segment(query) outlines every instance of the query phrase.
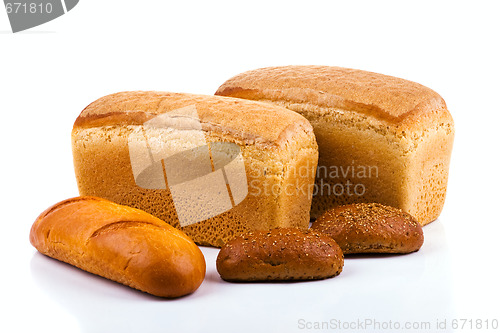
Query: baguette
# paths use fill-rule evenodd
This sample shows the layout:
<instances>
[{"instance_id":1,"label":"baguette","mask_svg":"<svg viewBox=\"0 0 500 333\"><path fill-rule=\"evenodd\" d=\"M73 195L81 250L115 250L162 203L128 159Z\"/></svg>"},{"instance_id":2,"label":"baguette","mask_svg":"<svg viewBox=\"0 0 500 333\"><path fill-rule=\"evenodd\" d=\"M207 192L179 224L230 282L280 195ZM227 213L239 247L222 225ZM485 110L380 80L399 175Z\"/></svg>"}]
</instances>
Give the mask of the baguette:
<instances>
[{"instance_id":1,"label":"baguette","mask_svg":"<svg viewBox=\"0 0 500 333\"><path fill-rule=\"evenodd\" d=\"M41 253L84 270L156 296L171 298L178 297L192 293L200 286L204 278L206 266L203 254L193 241L182 232L153 216L140 210L116 204L98 197L78 197L63 201L49 208L38 217L31 228L30 243Z\"/></svg>"},{"instance_id":2,"label":"baguette","mask_svg":"<svg viewBox=\"0 0 500 333\"><path fill-rule=\"evenodd\" d=\"M420 84L391 76L353 69L324 66L285 66L258 69L239 74L223 83L215 95L236 97L274 104L298 112L311 122L318 142L320 155L311 213L313 220L332 207L346 204L376 202L399 208L415 216L423 226L439 217L445 199L449 166L454 134L453 120L442 97L432 90Z\"/></svg>"}]
</instances>

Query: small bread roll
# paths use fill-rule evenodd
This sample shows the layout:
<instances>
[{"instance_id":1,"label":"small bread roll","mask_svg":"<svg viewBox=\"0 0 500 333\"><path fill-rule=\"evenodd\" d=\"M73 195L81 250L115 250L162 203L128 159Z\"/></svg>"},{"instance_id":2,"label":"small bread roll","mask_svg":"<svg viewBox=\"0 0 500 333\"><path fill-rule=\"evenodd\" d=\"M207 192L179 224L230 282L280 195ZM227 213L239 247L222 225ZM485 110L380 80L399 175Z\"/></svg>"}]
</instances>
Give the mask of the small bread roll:
<instances>
[{"instance_id":1,"label":"small bread roll","mask_svg":"<svg viewBox=\"0 0 500 333\"><path fill-rule=\"evenodd\" d=\"M413 216L396 208L375 203L357 204L340 206L328 211L318 218L312 225L312 229L332 237L342 249L345 254L362 253L407 253L418 251L423 244L424 238L422 227Z\"/></svg>"},{"instance_id":2,"label":"small bread roll","mask_svg":"<svg viewBox=\"0 0 500 333\"><path fill-rule=\"evenodd\" d=\"M217 258L217 269L223 280L231 281L257 281L280 280L305 280L324 279L338 275L343 269L343 254L339 246L329 237L315 231L308 230L304 231L297 228L278 228L270 231L258 231L250 232L235 238L222 247Z\"/></svg>"},{"instance_id":3,"label":"small bread roll","mask_svg":"<svg viewBox=\"0 0 500 333\"><path fill-rule=\"evenodd\" d=\"M39 216L32 226L30 234L30 242L42 254L70 264L84 270L156 296L172 298L190 294L200 286L204 278L206 266L203 254L193 241L181 231L176 229L165 222L141 210L116 204L107 200L95 197L78 197L63 201L49 208Z\"/></svg>"}]
</instances>

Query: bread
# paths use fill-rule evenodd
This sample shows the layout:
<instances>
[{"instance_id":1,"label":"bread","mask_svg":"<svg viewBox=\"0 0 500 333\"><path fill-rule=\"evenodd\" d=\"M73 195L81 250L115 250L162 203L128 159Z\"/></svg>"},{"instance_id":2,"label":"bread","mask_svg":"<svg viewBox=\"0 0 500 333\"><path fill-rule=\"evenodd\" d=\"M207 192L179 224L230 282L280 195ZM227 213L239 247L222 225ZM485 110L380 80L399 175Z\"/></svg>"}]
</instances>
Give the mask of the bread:
<instances>
[{"instance_id":1,"label":"bread","mask_svg":"<svg viewBox=\"0 0 500 333\"><path fill-rule=\"evenodd\" d=\"M95 274L156 296L173 298L193 293L201 284L205 275L205 262L203 254L193 241L183 233L151 215L140 210L116 204L106 200L94 197L78 197L63 201L49 208L38 217L31 228L30 243L41 253Z\"/></svg>"},{"instance_id":2,"label":"bread","mask_svg":"<svg viewBox=\"0 0 500 333\"><path fill-rule=\"evenodd\" d=\"M264 68L250 71L237 75L221 85L215 94L266 102L288 108L305 116L312 123L318 143L320 155L311 214L314 219L330 208L344 204L364 202L376 202L400 208L416 217L422 226L438 218L444 204L454 132L453 121L444 101L436 92L419 84L390 76L352 69L323 66L286 66Z\"/></svg>"},{"instance_id":3,"label":"bread","mask_svg":"<svg viewBox=\"0 0 500 333\"><path fill-rule=\"evenodd\" d=\"M316 231L321 232L333 238L341 248L344 254L361 253L407 253L418 251L424 242L424 237L422 228L415 218L399 209L375 203L366 204L362 203L336 207L326 212L313 223L311 228Z\"/></svg>"},{"instance_id":4,"label":"bread","mask_svg":"<svg viewBox=\"0 0 500 333\"><path fill-rule=\"evenodd\" d=\"M198 244L219 247L236 235L251 230L285 227L308 228L312 195L310 189L313 185L318 155L317 146L311 125L305 118L294 112L278 106L232 98L163 92L123 92L101 98L86 107L75 122L72 133L72 144L76 178L80 194L102 197L118 203L142 209L182 230Z\"/></svg>"},{"instance_id":5,"label":"bread","mask_svg":"<svg viewBox=\"0 0 500 333\"><path fill-rule=\"evenodd\" d=\"M304 231L296 228L278 228L270 231L255 231L238 236L222 247L218 255L216 263L218 272L225 281L258 281L281 280L303 280L324 279L338 275L343 269L343 253L333 239L314 231L308 230Z\"/></svg>"}]
</instances>

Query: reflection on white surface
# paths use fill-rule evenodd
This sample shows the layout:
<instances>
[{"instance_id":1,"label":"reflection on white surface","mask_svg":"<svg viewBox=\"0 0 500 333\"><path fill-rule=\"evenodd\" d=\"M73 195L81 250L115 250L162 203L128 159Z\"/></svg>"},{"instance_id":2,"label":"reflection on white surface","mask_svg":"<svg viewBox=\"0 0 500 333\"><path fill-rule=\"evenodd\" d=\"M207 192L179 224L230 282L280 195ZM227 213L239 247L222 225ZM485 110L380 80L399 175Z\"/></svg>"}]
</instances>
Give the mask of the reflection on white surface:
<instances>
[{"instance_id":1,"label":"reflection on white surface","mask_svg":"<svg viewBox=\"0 0 500 333\"><path fill-rule=\"evenodd\" d=\"M215 259L219 249L202 248L207 262L207 276L201 287L194 294L176 300L167 300L148 295L78 269L36 253L31 260L31 274L39 288L79 320L82 332L250 332L263 331L268 332L320 331L303 328L304 326L327 322L331 323L373 319L381 323L385 321L400 322L430 322L433 326L438 319L452 318L454 314L449 263L450 257L446 243L443 225L437 221L425 227L425 244L419 252L407 255L353 256L346 258L344 270L338 277L320 281L285 283L228 283L221 280L215 268ZM365 332L381 331L366 329ZM331 327L325 330L336 331Z\"/></svg>"}]
</instances>

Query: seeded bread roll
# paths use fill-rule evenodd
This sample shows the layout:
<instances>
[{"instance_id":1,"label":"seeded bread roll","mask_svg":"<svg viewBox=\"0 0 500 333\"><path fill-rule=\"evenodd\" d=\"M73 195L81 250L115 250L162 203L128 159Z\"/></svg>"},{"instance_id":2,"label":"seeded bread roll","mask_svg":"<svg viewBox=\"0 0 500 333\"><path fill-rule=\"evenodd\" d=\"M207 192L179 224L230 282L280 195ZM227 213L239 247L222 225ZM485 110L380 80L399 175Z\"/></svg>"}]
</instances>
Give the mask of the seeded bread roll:
<instances>
[{"instance_id":1,"label":"seeded bread roll","mask_svg":"<svg viewBox=\"0 0 500 333\"><path fill-rule=\"evenodd\" d=\"M312 229L332 237L342 249L344 254L363 253L407 253L418 251L424 242L424 237L422 227L413 216L399 209L375 203L369 204L355 204L336 207L326 212L312 224Z\"/></svg>"},{"instance_id":2,"label":"seeded bread roll","mask_svg":"<svg viewBox=\"0 0 500 333\"><path fill-rule=\"evenodd\" d=\"M323 66L285 66L257 69L240 74L228 80L217 90L216 95L236 97L279 105L300 113L312 123L318 143L320 155L311 214L314 219L329 209L339 205L363 202L376 202L400 208L416 217L424 225L438 218L444 204L454 132L453 121L444 101L436 92L417 83L390 76L352 69Z\"/></svg>"},{"instance_id":3,"label":"seeded bread roll","mask_svg":"<svg viewBox=\"0 0 500 333\"><path fill-rule=\"evenodd\" d=\"M324 279L338 275L343 269L343 255L339 246L329 237L315 231L292 228L279 228L269 231L255 231L238 236L221 248L216 261L218 272L225 281L258 281L281 280L305 280Z\"/></svg>"},{"instance_id":4,"label":"seeded bread roll","mask_svg":"<svg viewBox=\"0 0 500 333\"><path fill-rule=\"evenodd\" d=\"M138 92L119 93L100 98L85 108L75 122L72 133L72 145L76 178L80 194L100 197L125 205L141 209L182 230L198 244L219 247L236 235L251 230L281 227L308 227L313 185L318 155L317 146L311 125L303 116L284 108L267 104L224 97L162 92Z\"/></svg>"},{"instance_id":5,"label":"seeded bread roll","mask_svg":"<svg viewBox=\"0 0 500 333\"><path fill-rule=\"evenodd\" d=\"M201 284L205 275L205 262L203 254L193 241L182 232L149 214L140 210L116 204L106 200L94 197L78 197L63 201L47 209L35 220L30 233L30 242L42 254L70 264L84 270L156 296L172 298L193 293Z\"/></svg>"}]
</instances>

